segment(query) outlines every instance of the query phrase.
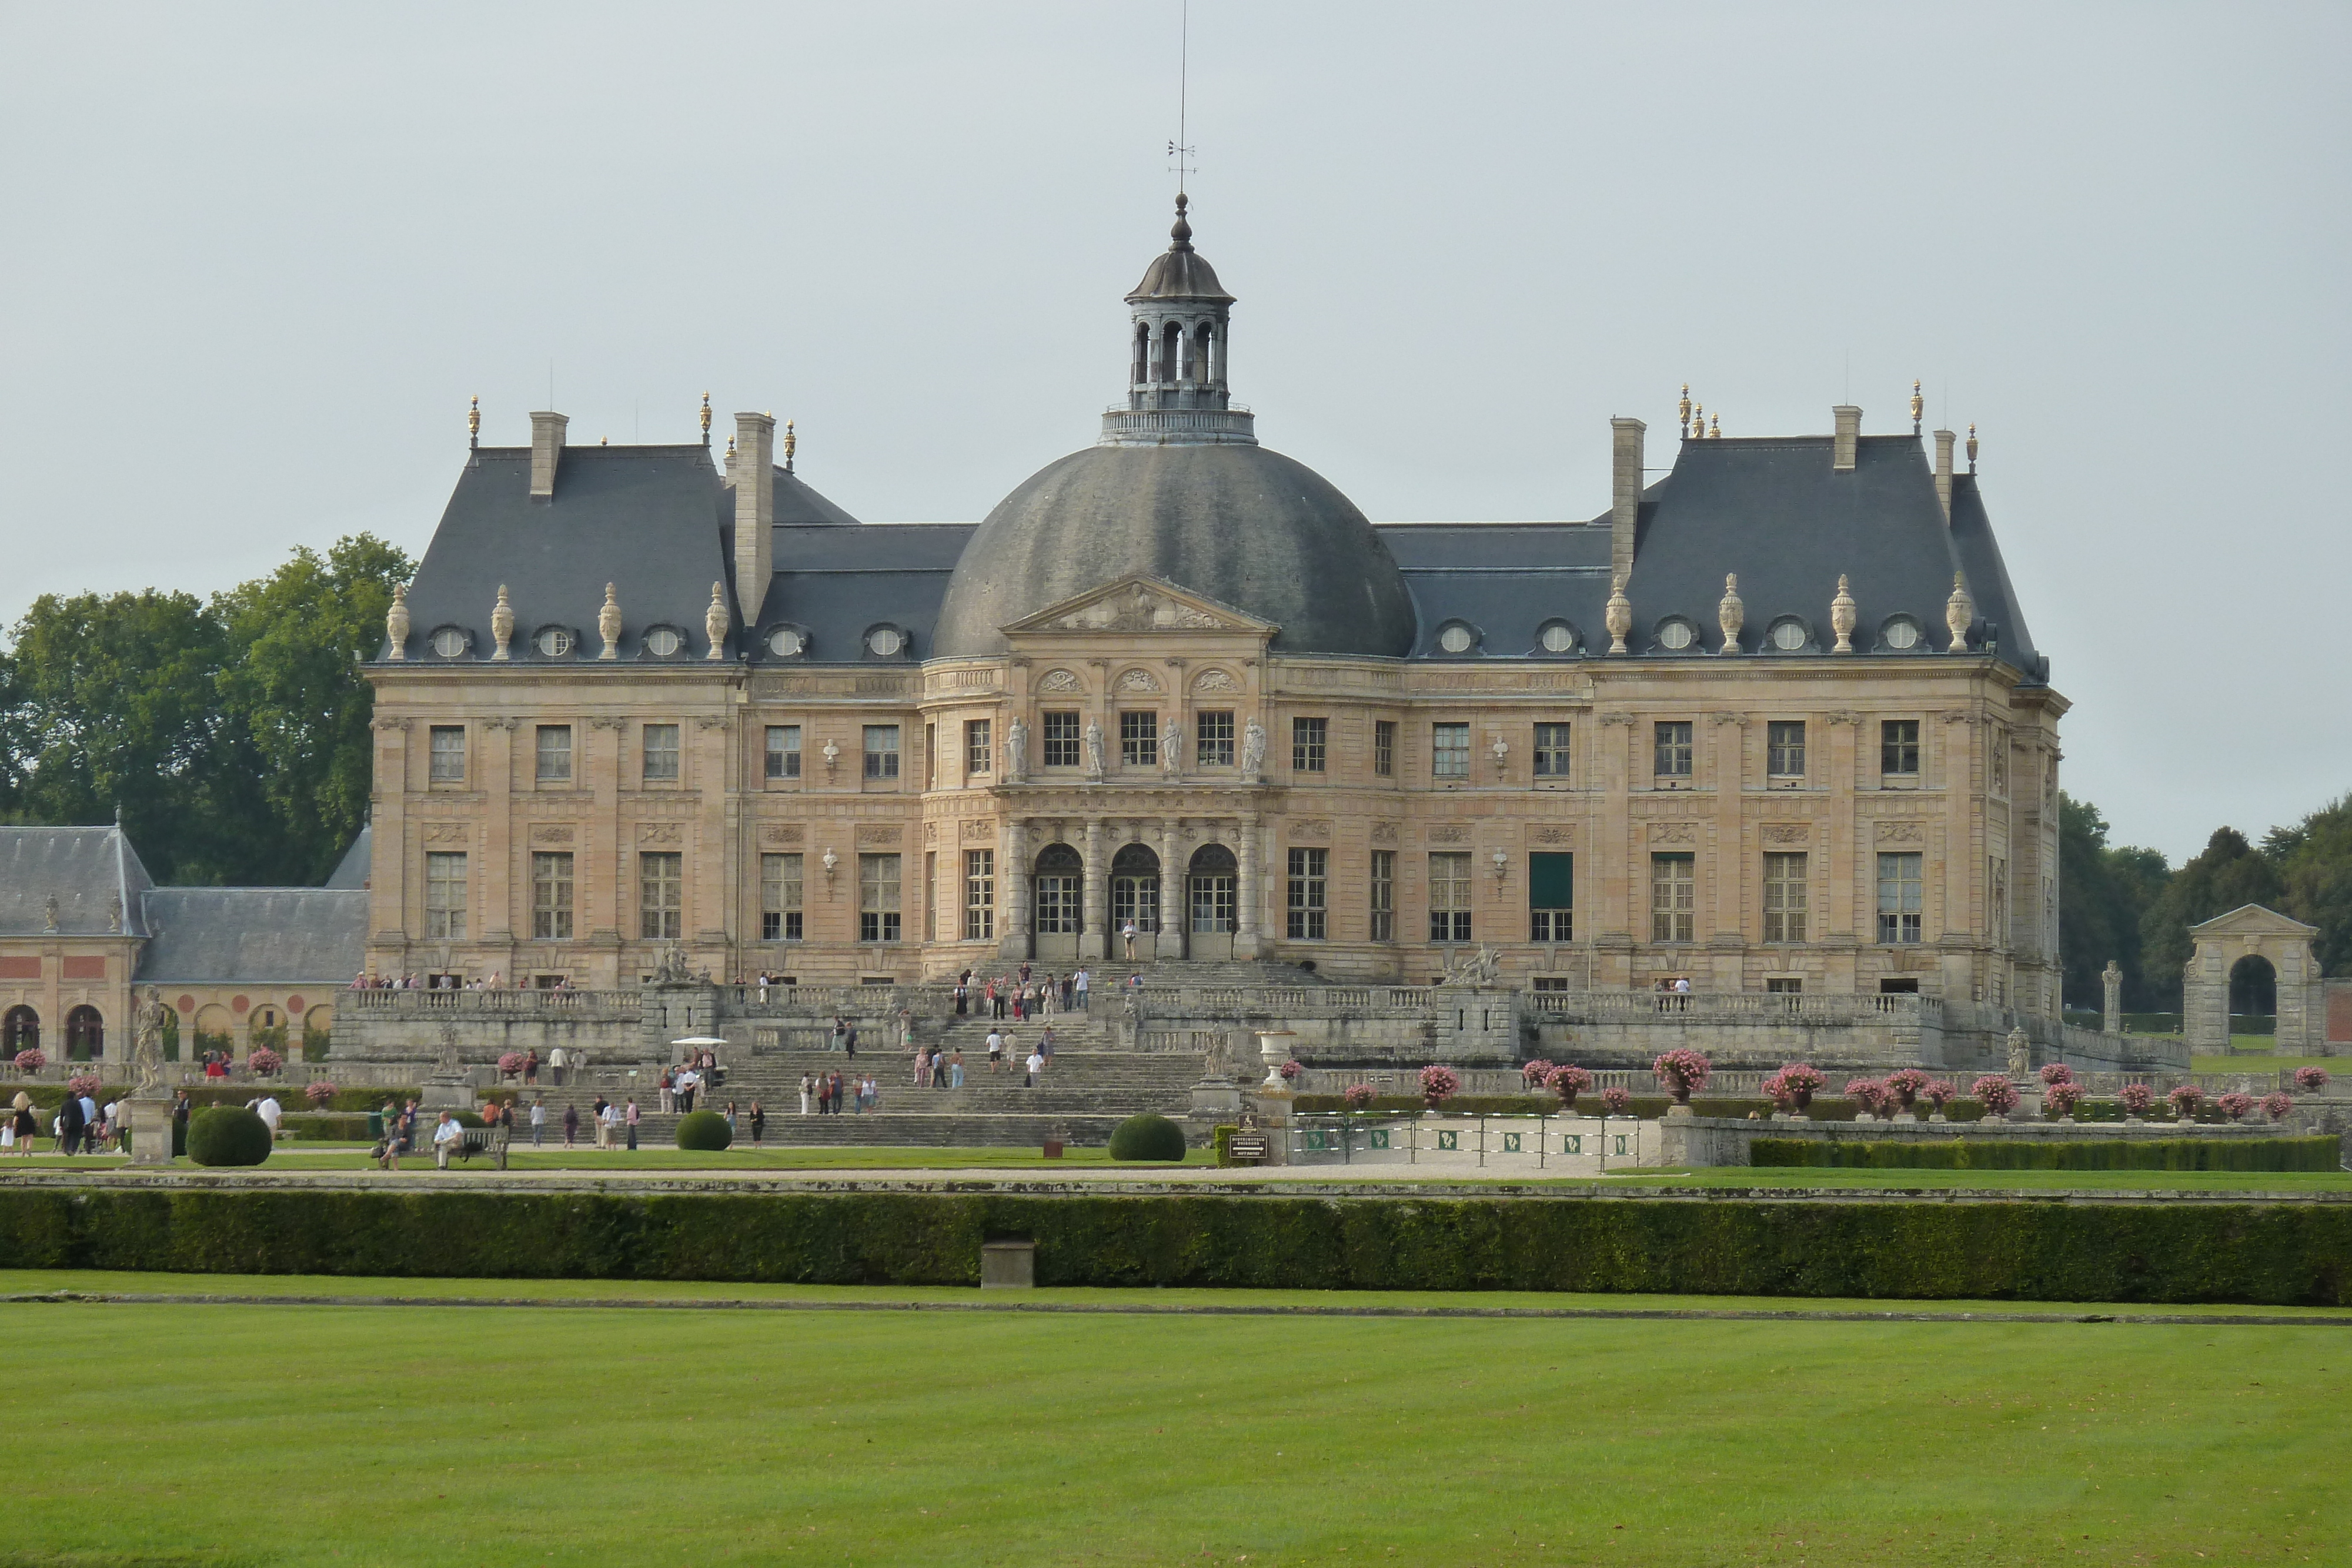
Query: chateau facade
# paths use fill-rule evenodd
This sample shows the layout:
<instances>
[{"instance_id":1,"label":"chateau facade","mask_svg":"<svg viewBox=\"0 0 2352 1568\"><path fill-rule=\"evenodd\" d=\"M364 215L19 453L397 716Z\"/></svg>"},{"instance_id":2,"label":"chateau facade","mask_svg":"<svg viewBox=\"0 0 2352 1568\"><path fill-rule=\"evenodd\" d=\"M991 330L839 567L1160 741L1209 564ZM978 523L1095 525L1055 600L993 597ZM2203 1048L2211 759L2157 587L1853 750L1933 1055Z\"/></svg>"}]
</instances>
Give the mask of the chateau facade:
<instances>
[{"instance_id":1,"label":"chateau facade","mask_svg":"<svg viewBox=\"0 0 2352 1568\"><path fill-rule=\"evenodd\" d=\"M2057 998L2058 695L2016 603L1974 475L1944 433L1864 435L1859 409L1835 408L1829 435L1722 438L1682 413L1662 478L1641 421L1613 421L1611 505L1588 521L1373 526L1321 476L1262 446L1228 386L1231 298L1196 250L1181 208L1172 243L1129 297L1128 392L1095 445L1047 465L975 526L864 524L807 486L770 416L739 413L725 455L688 445L569 446L562 415L535 413L530 447L476 447L369 675L377 698L367 963L373 971L604 988L637 985L676 942L695 969L841 986L1123 958L1130 922L1139 960L1310 963L1323 976L1427 982L1475 946L1491 946L1513 987L1924 994L2054 1016Z\"/></svg>"}]
</instances>

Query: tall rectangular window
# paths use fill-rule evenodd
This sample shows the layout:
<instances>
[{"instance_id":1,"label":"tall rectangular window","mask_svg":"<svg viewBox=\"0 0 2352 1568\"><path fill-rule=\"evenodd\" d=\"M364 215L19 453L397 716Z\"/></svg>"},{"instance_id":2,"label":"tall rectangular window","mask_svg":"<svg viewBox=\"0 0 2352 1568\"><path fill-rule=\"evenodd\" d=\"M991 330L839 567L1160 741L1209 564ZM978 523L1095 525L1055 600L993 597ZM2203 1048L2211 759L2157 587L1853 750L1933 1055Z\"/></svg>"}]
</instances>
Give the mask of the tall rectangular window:
<instances>
[{"instance_id":1,"label":"tall rectangular window","mask_svg":"<svg viewBox=\"0 0 2352 1568\"><path fill-rule=\"evenodd\" d=\"M965 768L967 775L983 775L992 772L992 721L986 719L966 721L965 728Z\"/></svg>"},{"instance_id":2,"label":"tall rectangular window","mask_svg":"<svg viewBox=\"0 0 2352 1568\"><path fill-rule=\"evenodd\" d=\"M433 726L429 730L429 782L463 784L466 777L466 731L463 726Z\"/></svg>"},{"instance_id":3,"label":"tall rectangular window","mask_svg":"<svg viewBox=\"0 0 2352 1568\"><path fill-rule=\"evenodd\" d=\"M860 940L868 943L895 943L901 940L900 855L894 853L859 854L860 918Z\"/></svg>"},{"instance_id":4,"label":"tall rectangular window","mask_svg":"<svg viewBox=\"0 0 2352 1568\"><path fill-rule=\"evenodd\" d=\"M1531 852L1528 859L1529 940L1541 943L1566 943L1573 940L1573 855L1565 852Z\"/></svg>"},{"instance_id":5,"label":"tall rectangular window","mask_svg":"<svg viewBox=\"0 0 2352 1568\"><path fill-rule=\"evenodd\" d=\"M1433 725L1433 777L1444 779L1467 779L1469 775L1469 738L1470 726L1466 723L1438 723Z\"/></svg>"},{"instance_id":6,"label":"tall rectangular window","mask_svg":"<svg viewBox=\"0 0 2352 1568\"><path fill-rule=\"evenodd\" d=\"M1234 714L1230 711L1202 711L1195 715L1195 761L1201 767L1231 767L1234 761Z\"/></svg>"},{"instance_id":7,"label":"tall rectangular window","mask_svg":"<svg viewBox=\"0 0 2352 1568\"><path fill-rule=\"evenodd\" d=\"M644 939L675 940L682 937L683 905L682 853L675 852L642 852L639 856L640 907L640 934Z\"/></svg>"},{"instance_id":8,"label":"tall rectangular window","mask_svg":"<svg viewBox=\"0 0 2352 1568\"><path fill-rule=\"evenodd\" d=\"M993 937L994 875L994 852L989 848L965 851L962 932L964 941L990 940Z\"/></svg>"},{"instance_id":9,"label":"tall rectangular window","mask_svg":"<svg viewBox=\"0 0 2352 1568\"><path fill-rule=\"evenodd\" d=\"M1564 723L1534 725L1534 748L1533 773L1536 778L1566 780L1570 775L1570 742L1571 726Z\"/></svg>"},{"instance_id":10,"label":"tall rectangular window","mask_svg":"<svg viewBox=\"0 0 2352 1568\"><path fill-rule=\"evenodd\" d=\"M797 725L772 725L765 727L765 777L772 779L797 779L802 777L802 760L801 727Z\"/></svg>"},{"instance_id":11,"label":"tall rectangular window","mask_svg":"<svg viewBox=\"0 0 2352 1568\"><path fill-rule=\"evenodd\" d=\"M1809 858L1806 853L1769 853L1764 856L1763 941L1769 944L1802 943L1808 940L1809 887L1808 878Z\"/></svg>"},{"instance_id":12,"label":"tall rectangular window","mask_svg":"<svg viewBox=\"0 0 2352 1568\"><path fill-rule=\"evenodd\" d=\"M1768 727L1768 776L1778 779L1801 779L1806 774L1806 724L1802 721L1772 721Z\"/></svg>"},{"instance_id":13,"label":"tall rectangular window","mask_svg":"<svg viewBox=\"0 0 2352 1568\"><path fill-rule=\"evenodd\" d=\"M1472 938L1472 886L1471 856L1465 852L1435 852L1428 856L1429 875L1428 891L1430 941L1441 943L1465 943Z\"/></svg>"},{"instance_id":14,"label":"tall rectangular window","mask_svg":"<svg viewBox=\"0 0 2352 1568\"><path fill-rule=\"evenodd\" d=\"M467 936L467 855L463 852L428 852L425 856L425 935L429 940L462 940Z\"/></svg>"},{"instance_id":15,"label":"tall rectangular window","mask_svg":"<svg viewBox=\"0 0 2352 1568\"><path fill-rule=\"evenodd\" d=\"M1692 777L1694 757L1693 723L1686 721L1656 722L1654 736L1654 776L1660 779L1688 779Z\"/></svg>"},{"instance_id":16,"label":"tall rectangular window","mask_svg":"<svg viewBox=\"0 0 2352 1568\"><path fill-rule=\"evenodd\" d=\"M645 783L677 782L680 777L679 726L673 724L647 724L642 727L642 779Z\"/></svg>"},{"instance_id":17,"label":"tall rectangular window","mask_svg":"<svg viewBox=\"0 0 2352 1568\"><path fill-rule=\"evenodd\" d=\"M533 937L538 940L562 940L573 937L574 898L573 855L569 852L532 852Z\"/></svg>"},{"instance_id":18,"label":"tall rectangular window","mask_svg":"<svg viewBox=\"0 0 2352 1568\"><path fill-rule=\"evenodd\" d=\"M1294 940L1321 940L1327 936L1328 849L1291 847L1287 852L1287 936Z\"/></svg>"},{"instance_id":19,"label":"tall rectangular window","mask_svg":"<svg viewBox=\"0 0 2352 1568\"><path fill-rule=\"evenodd\" d=\"M869 725L863 727L864 777L869 779L898 779L900 776L899 745L900 732L898 725Z\"/></svg>"},{"instance_id":20,"label":"tall rectangular window","mask_svg":"<svg viewBox=\"0 0 2352 1568\"><path fill-rule=\"evenodd\" d=\"M544 784L567 783L572 781L572 731L570 726L543 726L536 728L535 778L537 782Z\"/></svg>"},{"instance_id":21,"label":"tall rectangular window","mask_svg":"<svg viewBox=\"0 0 2352 1568\"><path fill-rule=\"evenodd\" d=\"M1375 850L1370 852L1370 940L1386 942L1394 940L1395 883L1396 851Z\"/></svg>"},{"instance_id":22,"label":"tall rectangular window","mask_svg":"<svg viewBox=\"0 0 2352 1568\"><path fill-rule=\"evenodd\" d=\"M937 788L937 768L938 751L935 724L926 723L923 728L924 789Z\"/></svg>"},{"instance_id":23,"label":"tall rectangular window","mask_svg":"<svg viewBox=\"0 0 2352 1568\"><path fill-rule=\"evenodd\" d=\"M761 935L765 941L796 941L803 939L803 856L797 852L761 854Z\"/></svg>"},{"instance_id":24,"label":"tall rectangular window","mask_svg":"<svg viewBox=\"0 0 2352 1568\"><path fill-rule=\"evenodd\" d=\"M1119 716L1120 761L1125 767L1150 767L1157 765L1159 758L1157 713L1146 711L1121 711Z\"/></svg>"},{"instance_id":25,"label":"tall rectangular window","mask_svg":"<svg viewBox=\"0 0 2352 1568\"><path fill-rule=\"evenodd\" d=\"M1882 775L1886 776L1916 776L1920 770L1920 723L1916 720L1888 720L1882 722Z\"/></svg>"},{"instance_id":26,"label":"tall rectangular window","mask_svg":"<svg viewBox=\"0 0 2352 1568\"><path fill-rule=\"evenodd\" d=\"M1043 765L1049 768L1076 768L1081 765L1081 715L1076 711L1053 710L1040 714Z\"/></svg>"},{"instance_id":27,"label":"tall rectangular window","mask_svg":"<svg viewBox=\"0 0 2352 1568\"><path fill-rule=\"evenodd\" d=\"M1695 857L1688 853L1660 853L1652 855L1652 941L1655 943L1688 943L1694 941L1696 894Z\"/></svg>"},{"instance_id":28,"label":"tall rectangular window","mask_svg":"<svg viewBox=\"0 0 2352 1568\"><path fill-rule=\"evenodd\" d=\"M1392 720L1376 720L1373 728L1373 773L1380 777L1393 777L1395 772L1397 722Z\"/></svg>"},{"instance_id":29,"label":"tall rectangular window","mask_svg":"<svg viewBox=\"0 0 2352 1568\"><path fill-rule=\"evenodd\" d=\"M1917 852L1877 854L1878 942L1890 945L1919 943L1922 939L1923 881L1923 855Z\"/></svg>"},{"instance_id":30,"label":"tall rectangular window","mask_svg":"<svg viewBox=\"0 0 2352 1568\"><path fill-rule=\"evenodd\" d=\"M1293 771L1319 773L1327 770L1328 719L1320 717L1294 717L1293 722Z\"/></svg>"}]
</instances>

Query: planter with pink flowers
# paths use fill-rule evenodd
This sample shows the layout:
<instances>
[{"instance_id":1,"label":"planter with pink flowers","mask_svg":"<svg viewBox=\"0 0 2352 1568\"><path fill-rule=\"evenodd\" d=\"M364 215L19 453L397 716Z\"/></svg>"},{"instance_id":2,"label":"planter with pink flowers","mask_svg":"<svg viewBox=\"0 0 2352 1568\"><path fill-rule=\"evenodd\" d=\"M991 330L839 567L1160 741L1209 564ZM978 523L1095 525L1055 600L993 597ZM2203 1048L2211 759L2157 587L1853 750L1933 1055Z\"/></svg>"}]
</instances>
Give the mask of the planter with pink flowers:
<instances>
[{"instance_id":1,"label":"planter with pink flowers","mask_svg":"<svg viewBox=\"0 0 2352 1568\"><path fill-rule=\"evenodd\" d=\"M1591 1074L1583 1068L1570 1064L1559 1064L1549 1068L1544 1083L1560 1097L1562 1113L1572 1111L1580 1094L1591 1087Z\"/></svg>"},{"instance_id":2,"label":"planter with pink flowers","mask_svg":"<svg viewBox=\"0 0 2352 1568\"><path fill-rule=\"evenodd\" d=\"M1674 1103L1667 1113L1676 1116L1691 1116L1690 1101L1693 1094L1705 1089L1711 1074L1711 1064L1706 1055L1688 1048L1676 1048L1660 1055L1654 1061L1653 1071L1659 1083L1672 1095Z\"/></svg>"}]
</instances>

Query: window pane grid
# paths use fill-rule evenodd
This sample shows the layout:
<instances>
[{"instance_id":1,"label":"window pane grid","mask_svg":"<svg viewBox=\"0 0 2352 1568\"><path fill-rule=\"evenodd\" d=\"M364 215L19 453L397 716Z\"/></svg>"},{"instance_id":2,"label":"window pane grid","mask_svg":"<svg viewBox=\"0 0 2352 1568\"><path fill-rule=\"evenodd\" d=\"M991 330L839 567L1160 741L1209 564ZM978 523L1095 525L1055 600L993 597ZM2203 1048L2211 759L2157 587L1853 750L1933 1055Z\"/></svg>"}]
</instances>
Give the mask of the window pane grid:
<instances>
[{"instance_id":1,"label":"window pane grid","mask_svg":"<svg viewBox=\"0 0 2352 1568\"><path fill-rule=\"evenodd\" d=\"M864 777L874 779L897 779L899 776L899 727L893 725L863 726Z\"/></svg>"},{"instance_id":2,"label":"window pane grid","mask_svg":"<svg viewBox=\"0 0 2352 1568\"><path fill-rule=\"evenodd\" d=\"M1766 943L1801 943L1807 940L1808 910L1808 856L1803 853L1770 853L1764 856L1763 939Z\"/></svg>"},{"instance_id":3,"label":"window pane grid","mask_svg":"<svg viewBox=\"0 0 2352 1568\"><path fill-rule=\"evenodd\" d=\"M682 938L682 853L671 852L647 852L640 853L640 889L641 936L646 939L672 940Z\"/></svg>"},{"instance_id":4,"label":"window pane grid","mask_svg":"<svg viewBox=\"0 0 2352 1568\"><path fill-rule=\"evenodd\" d=\"M859 855L861 941L871 943L894 943L901 940L900 855L885 853Z\"/></svg>"},{"instance_id":5,"label":"window pane grid","mask_svg":"<svg viewBox=\"0 0 2352 1568\"><path fill-rule=\"evenodd\" d=\"M430 728L429 777L432 782L461 783L465 780L466 735L464 727L435 726Z\"/></svg>"},{"instance_id":6,"label":"window pane grid","mask_svg":"<svg viewBox=\"0 0 2352 1568\"><path fill-rule=\"evenodd\" d=\"M1542 852L1529 854L1528 877L1530 941L1554 943L1573 941L1573 855L1561 852Z\"/></svg>"},{"instance_id":7,"label":"window pane grid","mask_svg":"<svg viewBox=\"0 0 2352 1568\"><path fill-rule=\"evenodd\" d=\"M1534 727L1534 777L1566 779L1570 772L1570 726L1567 724L1538 724Z\"/></svg>"},{"instance_id":8,"label":"window pane grid","mask_svg":"<svg viewBox=\"0 0 2352 1568\"><path fill-rule=\"evenodd\" d=\"M762 940L773 941L796 941L803 938L803 856L796 852L761 854Z\"/></svg>"},{"instance_id":9,"label":"window pane grid","mask_svg":"<svg viewBox=\"0 0 2352 1568\"><path fill-rule=\"evenodd\" d=\"M1196 714L1195 727L1196 736L1195 760L1202 767L1231 767L1234 760L1234 715L1229 711L1205 711Z\"/></svg>"},{"instance_id":10,"label":"window pane grid","mask_svg":"<svg viewBox=\"0 0 2352 1568\"><path fill-rule=\"evenodd\" d=\"M1430 941L1453 944L1470 940L1472 929L1470 856L1467 852L1442 852L1429 854L1429 890Z\"/></svg>"},{"instance_id":11,"label":"window pane grid","mask_svg":"<svg viewBox=\"0 0 2352 1568\"><path fill-rule=\"evenodd\" d=\"M967 721L965 727L966 770L968 774L987 774L992 770L992 721L982 719Z\"/></svg>"},{"instance_id":12,"label":"window pane grid","mask_svg":"<svg viewBox=\"0 0 2352 1568\"><path fill-rule=\"evenodd\" d=\"M1328 849L1294 847L1288 850L1287 904L1287 932L1292 939L1320 940L1327 936Z\"/></svg>"},{"instance_id":13,"label":"window pane grid","mask_svg":"<svg viewBox=\"0 0 2352 1568\"><path fill-rule=\"evenodd\" d=\"M1660 854L1653 856L1653 905L1652 941L1661 943L1687 943L1694 940L1696 889L1695 857L1685 854Z\"/></svg>"},{"instance_id":14,"label":"window pane grid","mask_svg":"<svg viewBox=\"0 0 2352 1568\"><path fill-rule=\"evenodd\" d=\"M1119 732L1122 766L1145 767L1156 766L1159 759L1157 713L1149 711L1122 711L1119 715Z\"/></svg>"},{"instance_id":15,"label":"window pane grid","mask_svg":"<svg viewBox=\"0 0 2352 1568\"><path fill-rule=\"evenodd\" d=\"M536 781L545 783L570 782L572 777L572 735L570 726L539 726L536 731Z\"/></svg>"},{"instance_id":16,"label":"window pane grid","mask_svg":"<svg viewBox=\"0 0 2352 1568\"><path fill-rule=\"evenodd\" d=\"M1919 720L1891 720L1882 722L1882 773L1890 776L1916 776L1920 770Z\"/></svg>"},{"instance_id":17,"label":"window pane grid","mask_svg":"<svg viewBox=\"0 0 2352 1568\"><path fill-rule=\"evenodd\" d=\"M1320 773L1327 770L1328 720L1321 717L1296 717L1293 721L1293 767L1295 771Z\"/></svg>"},{"instance_id":18,"label":"window pane grid","mask_svg":"<svg viewBox=\"0 0 2352 1568\"><path fill-rule=\"evenodd\" d=\"M797 725L766 726L765 734L765 777L772 779L796 779L802 776L801 727Z\"/></svg>"},{"instance_id":19,"label":"window pane grid","mask_svg":"<svg viewBox=\"0 0 2352 1568\"><path fill-rule=\"evenodd\" d=\"M1394 940L1394 887L1396 852L1375 850L1370 854L1370 939L1384 942Z\"/></svg>"},{"instance_id":20,"label":"window pane grid","mask_svg":"<svg viewBox=\"0 0 2352 1568\"><path fill-rule=\"evenodd\" d=\"M467 855L463 852L433 852L425 854L425 919L427 938L440 940L462 940L467 936Z\"/></svg>"},{"instance_id":21,"label":"window pane grid","mask_svg":"<svg viewBox=\"0 0 2352 1568\"><path fill-rule=\"evenodd\" d=\"M1045 711L1041 716L1042 760L1045 767L1079 767L1081 756L1081 737L1080 716L1076 711Z\"/></svg>"},{"instance_id":22,"label":"window pane grid","mask_svg":"<svg viewBox=\"0 0 2352 1568\"><path fill-rule=\"evenodd\" d=\"M1466 779L1469 775L1469 725L1465 723L1439 723L1432 726L1433 747L1433 777Z\"/></svg>"},{"instance_id":23,"label":"window pane grid","mask_svg":"<svg viewBox=\"0 0 2352 1568\"><path fill-rule=\"evenodd\" d=\"M572 938L574 904L573 856L568 852L533 852L532 861L533 934L537 940L561 940Z\"/></svg>"},{"instance_id":24,"label":"window pane grid","mask_svg":"<svg viewBox=\"0 0 2352 1568\"><path fill-rule=\"evenodd\" d=\"M1690 778L1693 773L1694 754L1693 724L1687 721L1658 722L1654 727L1654 774L1659 778Z\"/></svg>"},{"instance_id":25,"label":"window pane grid","mask_svg":"<svg viewBox=\"0 0 2352 1568\"><path fill-rule=\"evenodd\" d=\"M675 782L680 778L679 726L649 724L642 728L642 779L646 782Z\"/></svg>"},{"instance_id":26,"label":"window pane grid","mask_svg":"<svg viewBox=\"0 0 2352 1568\"><path fill-rule=\"evenodd\" d=\"M1879 940L1883 945L1913 944L1922 941L1923 908L1923 854L1914 852L1878 854L1878 909Z\"/></svg>"},{"instance_id":27,"label":"window pane grid","mask_svg":"<svg viewBox=\"0 0 2352 1568\"><path fill-rule=\"evenodd\" d=\"M1768 726L1768 771L1769 776L1779 778L1801 778L1806 773L1806 725L1801 721L1774 721Z\"/></svg>"},{"instance_id":28,"label":"window pane grid","mask_svg":"<svg viewBox=\"0 0 2352 1568\"><path fill-rule=\"evenodd\" d=\"M1391 777L1394 776L1397 726L1394 720L1379 720L1374 723L1373 771L1379 777Z\"/></svg>"},{"instance_id":29,"label":"window pane grid","mask_svg":"<svg viewBox=\"0 0 2352 1568\"><path fill-rule=\"evenodd\" d=\"M993 937L994 873L992 850L982 849L966 851L962 931L963 939L970 941L987 940Z\"/></svg>"}]
</instances>

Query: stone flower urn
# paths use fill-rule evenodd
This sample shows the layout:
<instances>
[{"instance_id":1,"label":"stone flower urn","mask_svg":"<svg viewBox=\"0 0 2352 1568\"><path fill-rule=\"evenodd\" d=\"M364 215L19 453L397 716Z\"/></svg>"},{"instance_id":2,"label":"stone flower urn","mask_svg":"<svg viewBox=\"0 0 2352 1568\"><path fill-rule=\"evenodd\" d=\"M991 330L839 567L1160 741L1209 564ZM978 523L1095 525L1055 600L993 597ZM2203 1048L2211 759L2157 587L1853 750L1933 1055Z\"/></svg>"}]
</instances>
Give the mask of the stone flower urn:
<instances>
[{"instance_id":1,"label":"stone flower urn","mask_svg":"<svg viewBox=\"0 0 2352 1568\"><path fill-rule=\"evenodd\" d=\"M1279 1092L1286 1096L1292 1092L1288 1082L1281 1076L1281 1067L1292 1055L1297 1036L1293 1030L1265 1030L1257 1032L1261 1058L1265 1066L1267 1075L1258 1088L1261 1093Z\"/></svg>"}]
</instances>

